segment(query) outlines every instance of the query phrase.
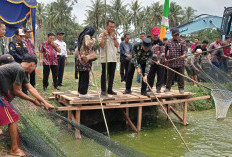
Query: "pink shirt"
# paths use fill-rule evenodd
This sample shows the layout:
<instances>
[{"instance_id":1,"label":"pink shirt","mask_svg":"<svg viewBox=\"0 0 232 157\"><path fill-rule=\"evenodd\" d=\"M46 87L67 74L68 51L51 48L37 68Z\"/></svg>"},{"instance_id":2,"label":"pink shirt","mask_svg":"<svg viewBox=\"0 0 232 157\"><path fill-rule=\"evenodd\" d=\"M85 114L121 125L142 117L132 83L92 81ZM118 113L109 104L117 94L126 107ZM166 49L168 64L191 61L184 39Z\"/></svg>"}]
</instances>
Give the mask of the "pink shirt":
<instances>
[{"instance_id":1,"label":"pink shirt","mask_svg":"<svg viewBox=\"0 0 232 157\"><path fill-rule=\"evenodd\" d=\"M44 58L43 59L43 65L58 65L57 57L57 53L53 46L46 41L46 42L43 43L40 49L40 53L43 53Z\"/></svg>"},{"instance_id":2,"label":"pink shirt","mask_svg":"<svg viewBox=\"0 0 232 157\"><path fill-rule=\"evenodd\" d=\"M194 44L191 46L191 50L192 50L199 44Z\"/></svg>"},{"instance_id":3,"label":"pink shirt","mask_svg":"<svg viewBox=\"0 0 232 157\"><path fill-rule=\"evenodd\" d=\"M34 44L31 39L24 39L23 41L25 45L26 45L28 49L28 53L31 54L36 55L35 47Z\"/></svg>"}]
</instances>

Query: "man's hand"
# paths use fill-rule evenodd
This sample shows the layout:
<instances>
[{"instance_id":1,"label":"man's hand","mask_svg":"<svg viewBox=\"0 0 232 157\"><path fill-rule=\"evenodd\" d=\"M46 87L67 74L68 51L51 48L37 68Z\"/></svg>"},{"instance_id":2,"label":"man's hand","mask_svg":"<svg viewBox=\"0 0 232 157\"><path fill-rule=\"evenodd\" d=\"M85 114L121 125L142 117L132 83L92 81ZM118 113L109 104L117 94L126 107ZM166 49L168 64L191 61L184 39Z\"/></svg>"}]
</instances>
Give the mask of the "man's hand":
<instances>
[{"instance_id":1,"label":"man's hand","mask_svg":"<svg viewBox=\"0 0 232 157\"><path fill-rule=\"evenodd\" d=\"M126 60L130 60L131 56L132 55L127 55Z\"/></svg>"},{"instance_id":2,"label":"man's hand","mask_svg":"<svg viewBox=\"0 0 232 157\"><path fill-rule=\"evenodd\" d=\"M39 62L41 66L42 64L43 66L43 60L41 58Z\"/></svg>"},{"instance_id":3,"label":"man's hand","mask_svg":"<svg viewBox=\"0 0 232 157\"><path fill-rule=\"evenodd\" d=\"M198 69L196 69L196 71L198 74L200 70Z\"/></svg>"},{"instance_id":4,"label":"man's hand","mask_svg":"<svg viewBox=\"0 0 232 157\"><path fill-rule=\"evenodd\" d=\"M142 73L141 74L141 69L139 68L137 68L137 73L141 75Z\"/></svg>"},{"instance_id":5,"label":"man's hand","mask_svg":"<svg viewBox=\"0 0 232 157\"><path fill-rule=\"evenodd\" d=\"M184 58L188 56L185 54L181 56L180 57L180 58Z\"/></svg>"},{"instance_id":6,"label":"man's hand","mask_svg":"<svg viewBox=\"0 0 232 157\"><path fill-rule=\"evenodd\" d=\"M109 34L107 30L105 30L103 34L103 37L107 36Z\"/></svg>"},{"instance_id":7,"label":"man's hand","mask_svg":"<svg viewBox=\"0 0 232 157\"><path fill-rule=\"evenodd\" d=\"M157 62L155 62L158 66L160 63L159 59Z\"/></svg>"},{"instance_id":8,"label":"man's hand","mask_svg":"<svg viewBox=\"0 0 232 157\"><path fill-rule=\"evenodd\" d=\"M116 38L116 36L114 32L110 33L110 35L114 38Z\"/></svg>"},{"instance_id":9,"label":"man's hand","mask_svg":"<svg viewBox=\"0 0 232 157\"><path fill-rule=\"evenodd\" d=\"M44 105L47 110L48 110L56 108L52 105L46 102Z\"/></svg>"},{"instance_id":10,"label":"man's hand","mask_svg":"<svg viewBox=\"0 0 232 157\"><path fill-rule=\"evenodd\" d=\"M69 63L67 58L65 62L67 66Z\"/></svg>"},{"instance_id":11,"label":"man's hand","mask_svg":"<svg viewBox=\"0 0 232 157\"><path fill-rule=\"evenodd\" d=\"M143 78L143 80L146 84L147 82L147 76L146 74Z\"/></svg>"},{"instance_id":12,"label":"man's hand","mask_svg":"<svg viewBox=\"0 0 232 157\"><path fill-rule=\"evenodd\" d=\"M41 106L41 103L36 99L32 102L37 106Z\"/></svg>"}]
</instances>

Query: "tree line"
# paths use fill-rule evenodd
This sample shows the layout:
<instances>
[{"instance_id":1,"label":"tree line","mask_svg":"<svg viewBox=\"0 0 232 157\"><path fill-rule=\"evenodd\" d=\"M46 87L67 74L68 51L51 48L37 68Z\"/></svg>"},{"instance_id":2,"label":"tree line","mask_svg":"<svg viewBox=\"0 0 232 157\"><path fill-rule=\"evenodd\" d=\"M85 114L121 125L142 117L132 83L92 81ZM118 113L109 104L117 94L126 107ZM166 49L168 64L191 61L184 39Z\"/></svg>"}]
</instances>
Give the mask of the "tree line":
<instances>
[{"instance_id":1,"label":"tree line","mask_svg":"<svg viewBox=\"0 0 232 157\"><path fill-rule=\"evenodd\" d=\"M129 33L133 39L138 36L142 31L149 35L151 30L155 26L160 27L162 18L163 10L164 5L159 2L155 2L148 6L143 7L139 0L135 0L130 3L125 3L125 1L119 0L112 0L105 5L104 0L91 0L91 5L86 8L86 20L84 21L84 25L90 25L94 27L96 31L96 39L99 35L104 29L106 20L110 19L115 21L115 28L116 32L120 37L124 33ZM72 14L74 4L78 4L77 0L58 0L45 6L43 3L39 3L37 9L37 35L36 39L39 46L46 38L47 32L56 32L60 30L65 31L65 37L64 39L66 42L69 50L74 50L74 42L77 38L77 34L83 30L83 26L76 22L78 17ZM169 24L170 28L174 27L187 22L193 19L197 11L190 6L184 8L180 5L175 2L170 2L169 19ZM202 40L207 39L211 39L217 32L206 30L201 31L201 36L204 35ZM196 33L188 37L191 39L198 35ZM214 35L210 34L211 31Z\"/></svg>"}]
</instances>

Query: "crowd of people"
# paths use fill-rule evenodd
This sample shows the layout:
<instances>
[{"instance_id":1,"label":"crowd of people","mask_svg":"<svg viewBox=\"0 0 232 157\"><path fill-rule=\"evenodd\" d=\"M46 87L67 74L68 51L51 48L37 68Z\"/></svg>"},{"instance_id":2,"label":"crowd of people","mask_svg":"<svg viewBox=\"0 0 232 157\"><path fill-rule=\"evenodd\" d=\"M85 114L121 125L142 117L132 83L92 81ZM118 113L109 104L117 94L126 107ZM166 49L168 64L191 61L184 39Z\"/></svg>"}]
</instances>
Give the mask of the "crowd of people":
<instances>
[{"instance_id":1,"label":"crowd of people","mask_svg":"<svg viewBox=\"0 0 232 157\"><path fill-rule=\"evenodd\" d=\"M101 69L101 96L118 95L113 89L118 51L120 52L120 71L121 81L125 86L124 94L130 94L135 70L137 74L136 82L141 83L141 94L147 97L150 90L147 86L153 87L156 79L156 93L162 93L161 89L165 85L165 92L170 92L174 81L177 81L179 93L183 95L185 86L184 77L175 73L174 71L184 75L186 69L187 73L193 80L198 81L197 75L202 68L202 63L206 61L227 73L228 71L228 62L230 58L231 47L230 44L231 40L230 36L226 36L224 41L219 37L212 43L208 46L209 42L205 39L201 44L197 37L192 45L190 40L184 39L177 28L172 28L172 38L168 40L167 38L159 39L160 31L158 27L154 27L149 35L142 32L139 37L141 41L133 45L130 42L130 34L125 33L120 42L118 40L115 33L115 25L114 21L110 20L106 22L106 28L99 38ZM0 93L1 97L0 102L0 126L8 125L11 138L11 155L25 155L18 143L17 121L19 117L11 104L11 102L15 96L28 100L38 106L44 104L47 109L55 108L45 101L34 88L36 84L35 70L37 63L37 57L34 44L30 38L31 34L31 30L27 29L18 29L15 33L15 39L6 46L3 41L6 28L5 24L1 21L0 26ZM46 91L49 85L48 79L51 70L53 81L53 86L55 90L60 90L60 86L63 86L64 65L68 63L68 59L66 43L63 40L65 32L57 32L56 35L50 32L47 36L47 40L41 46L39 50L39 63L43 68L43 90ZM93 37L95 33L95 29L90 26L86 26L79 36L76 42L75 69L75 78L79 79L78 88L79 98L88 98L88 89L91 71L92 71L92 62L97 59L96 53L93 47L96 41ZM34 98L28 96L28 90ZM193 82L193 86L197 86L197 82ZM0 128L0 135L2 130ZM167 68L173 69L173 71Z\"/></svg>"}]
</instances>

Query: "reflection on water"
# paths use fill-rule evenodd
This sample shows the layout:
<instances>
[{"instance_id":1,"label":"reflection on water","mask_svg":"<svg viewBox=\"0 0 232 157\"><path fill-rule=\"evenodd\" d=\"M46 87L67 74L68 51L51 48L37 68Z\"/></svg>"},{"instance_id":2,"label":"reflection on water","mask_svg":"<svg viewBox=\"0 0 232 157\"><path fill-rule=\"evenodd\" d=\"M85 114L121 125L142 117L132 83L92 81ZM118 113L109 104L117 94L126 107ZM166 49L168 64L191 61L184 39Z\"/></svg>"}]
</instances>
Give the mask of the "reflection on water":
<instances>
[{"instance_id":1,"label":"reflection on water","mask_svg":"<svg viewBox=\"0 0 232 157\"><path fill-rule=\"evenodd\" d=\"M184 145L181 141L169 122L164 118L160 118L157 124L151 123L147 126L142 128L143 130L138 134L129 131L125 132L114 133L111 137L116 140L128 145L139 151L143 152L150 156L168 157L170 156L177 157L184 156L182 157L203 156L232 156L232 149L231 151L232 143L232 114L231 110L228 112L227 119L219 123L215 118L215 110L207 110L209 111L188 112L188 119L189 125L186 127L182 126L181 124L175 123L183 136L189 147L192 152L187 152ZM179 120L174 120L177 122Z\"/></svg>"}]
</instances>

